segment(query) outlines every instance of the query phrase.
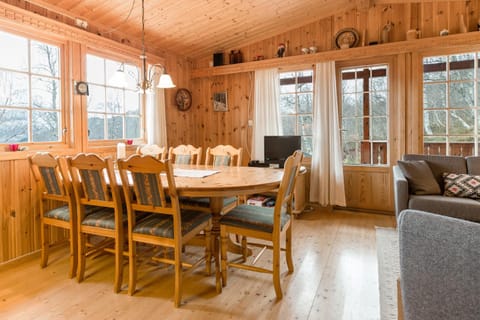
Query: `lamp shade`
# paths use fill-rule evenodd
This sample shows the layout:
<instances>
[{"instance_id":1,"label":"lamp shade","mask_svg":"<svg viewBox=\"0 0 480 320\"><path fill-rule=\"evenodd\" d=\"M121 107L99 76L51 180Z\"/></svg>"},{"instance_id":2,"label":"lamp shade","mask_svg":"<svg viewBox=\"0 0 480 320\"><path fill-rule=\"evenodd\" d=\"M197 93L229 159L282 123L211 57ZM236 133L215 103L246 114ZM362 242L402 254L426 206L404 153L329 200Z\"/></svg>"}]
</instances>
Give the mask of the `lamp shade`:
<instances>
[{"instance_id":1,"label":"lamp shade","mask_svg":"<svg viewBox=\"0 0 480 320\"><path fill-rule=\"evenodd\" d=\"M172 88L176 87L171 78L169 74L164 73L160 75L159 84L158 82L157 88Z\"/></svg>"}]
</instances>

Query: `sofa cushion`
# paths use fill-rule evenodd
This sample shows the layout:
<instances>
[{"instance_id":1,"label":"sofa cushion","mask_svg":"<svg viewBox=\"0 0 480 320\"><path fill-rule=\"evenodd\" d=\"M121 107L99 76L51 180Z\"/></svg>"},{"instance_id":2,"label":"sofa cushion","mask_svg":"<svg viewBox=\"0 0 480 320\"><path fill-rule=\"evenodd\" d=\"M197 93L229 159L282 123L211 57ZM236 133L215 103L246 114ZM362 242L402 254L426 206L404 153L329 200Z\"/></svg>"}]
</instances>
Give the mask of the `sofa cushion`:
<instances>
[{"instance_id":1,"label":"sofa cushion","mask_svg":"<svg viewBox=\"0 0 480 320\"><path fill-rule=\"evenodd\" d=\"M414 194L420 195L437 194L441 194L441 190L440 187L432 173L428 164L424 160L414 161L403 161L399 160L398 165L407 179L409 183L410 192Z\"/></svg>"},{"instance_id":2,"label":"sofa cushion","mask_svg":"<svg viewBox=\"0 0 480 320\"><path fill-rule=\"evenodd\" d=\"M471 221L480 222L480 201L467 198L450 197L446 197L442 195L411 195L409 199L408 208L412 209L425 211Z\"/></svg>"},{"instance_id":3,"label":"sofa cushion","mask_svg":"<svg viewBox=\"0 0 480 320\"><path fill-rule=\"evenodd\" d=\"M425 160L428 164L439 186L443 189L443 173L447 172L462 173L467 173L467 164L465 158L460 156L429 155L415 154L406 154L403 156L403 160Z\"/></svg>"},{"instance_id":4,"label":"sofa cushion","mask_svg":"<svg viewBox=\"0 0 480 320\"><path fill-rule=\"evenodd\" d=\"M444 195L451 197L460 197L465 198L480 199L480 175L459 174L453 173L444 173Z\"/></svg>"},{"instance_id":5,"label":"sofa cushion","mask_svg":"<svg viewBox=\"0 0 480 320\"><path fill-rule=\"evenodd\" d=\"M476 175L480 175L480 156L470 156L466 158L468 173L471 174Z\"/></svg>"}]
</instances>

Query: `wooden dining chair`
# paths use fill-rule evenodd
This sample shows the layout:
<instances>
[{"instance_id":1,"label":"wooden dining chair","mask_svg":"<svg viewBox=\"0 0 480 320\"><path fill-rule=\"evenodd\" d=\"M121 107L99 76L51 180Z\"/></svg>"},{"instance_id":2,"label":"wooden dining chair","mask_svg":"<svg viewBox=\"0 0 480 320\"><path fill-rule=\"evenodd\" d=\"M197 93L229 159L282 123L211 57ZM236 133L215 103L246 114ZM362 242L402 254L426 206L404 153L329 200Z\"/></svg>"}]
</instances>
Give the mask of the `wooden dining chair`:
<instances>
[{"instance_id":1,"label":"wooden dining chair","mask_svg":"<svg viewBox=\"0 0 480 320\"><path fill-rule=\"evenodd\" d=\"M115 257L114 292L118 293L121 289L123 273L124 239L124 225L127 221L127 216L122 207L121 191L116 180L113 162L111 157L102 158L95 154L80 153L74 157L68 157L67 162L71 176L77 205L78 227L78 263L77 278L78 282L82 282L84 278L86 262L86 257L104 251L113 253ZM98 236L103 239L94 245L86 240L90 236ZM88 206L97 207L98 211L88 214L84 209Z\"/></svg>"},{"instance_id":2,"label":"wooden dining chair","mask_svg":"<svg viewBox=\"0 0 480 320\"><path fill-rule=\"evenodd\" d=\"M138 146L136 150L136 154L145 155L151 155L157 158L158 159L163 160L167 158L168 152L168 148L164 147L161 147L155 144L146 144L144 145Z\"/></svg>"},{"instance_id":3,"label":"wooden dining chair","mask_svg":"<svg viewBox=\"0 0 480 320\"><path fill-rule=\"evenodd\" d=\"M202 147L195 147L191 145L179 145L176 147L169 147L168 158L172 163L177 164L195 164L199 165L201 163L202 151Z\"/></svg>"},{"instance_id":4,"label":"wooden dining chair","mask_svg":"<svg viewBox=\"0 0 480 320\"><path fill-rule=\"evenodd\" d=\"M36 188L40 202L40 226L41 248L41 268L47 267L49 251L51 246L49 234L49 227L56 227L68 230L68 237L70 249L70 258L69 277L72 278L76 275L77 267L77 234L76 207L71 182L64 159L56 157L46 152L40 152L28 157L29 164L36 182Z\"/></svg>"},{"instance_id":5,"label":"wooden dining chair","mask_svg":"<svg viewBox=\"0 0 480 320\"><path fill-rule=\"evenodd\" d=\"M206 151L206 165L210 165L214 167L231 166L241 166L243 153L242 148L236 148L230 145L219 145L215 147L208 147ZM198 198L187 198L181 197L181 203L182 207L210 211L210 198L204 197ZM223 206L222 213L228 212L239 204L239 197L226 197L223 201Z\"/></svg>"},{"instance_id":6,"label":"wooden dining chair","mask_svg":"<svg viewBox=\"0 0 480 320\"><path fill-rule=\"evenodd\" d=\"M283 297L280 281L280 252L285 250L287 266L290 274L294 271L292 256L292 232L291 228L292 222L292 197L296 178L298 174L303 156L302 151L295 151L295 153L286 160L283 177L277 195L276 203L274 208L253 206L243 204L238 206L220 218L222 285L226 286L227 282L227 272L229 267L233 267L253 271L272 274L275 291L278 300ZM235 260L228 260L227 251L229 233L237 234L242 236L243 258L242 263ZM259 246L263 248L253 261L252 264L247 264L247 247L246 238L253 239L259 239L265 242L259 243L249 242L248 245L253 246ZM273 256L271 268L265 268L254 265L266 249L271 249ZM283 234L285 237L285 246L281 247L281 238Z\"/></svg>"},{"instance_id":7,"label":"wooden dining chair","mask_svg":"<svg viewBox=\"0 0 480 320\"><path fill-rule=\"evenodd\" d=\"M175 270L175 285L174 302L175 308L181 305L183 276L204 262L206 263L207 273L211 273L210 269L212 253L211 239L212 218L211 214L204 212L180 209L179 201L174 179L172 166L169 160L161 161L150 156L133 155L126 160L118 160L118 166L122 182L128 215L129 270L129 295L135 293L137 274L137 256L136 243L139 242L173 249L173 258L166 256L154 257L153 260L163 263L173 265ZM200 232L204 232L204 244L206 248L204 255L192 263L185 262L182 252L183 246ZM150 214L139 221L138 214L145 215L146 213Z\"/></svg>"}]
</instances>

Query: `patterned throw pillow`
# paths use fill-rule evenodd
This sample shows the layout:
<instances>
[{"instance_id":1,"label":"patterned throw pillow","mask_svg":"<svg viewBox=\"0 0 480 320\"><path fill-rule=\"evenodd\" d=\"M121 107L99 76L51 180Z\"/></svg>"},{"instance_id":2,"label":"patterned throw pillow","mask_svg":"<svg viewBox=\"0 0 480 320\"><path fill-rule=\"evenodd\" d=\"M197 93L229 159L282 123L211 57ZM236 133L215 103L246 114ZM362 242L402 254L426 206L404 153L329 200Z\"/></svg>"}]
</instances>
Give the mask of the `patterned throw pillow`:
<instances>
[{"instance_id":1,"label":"patterned throw pillow","mask_svg":"<svg viewBox=\"0 0 480 320\"><path fill-rule=\"evenodd\" d=\"M444 194L445 196L478 199L480 199L480 175L459 174L451 173L445 173L443 174L445 189Z\"/></svg>"}]
</instances>

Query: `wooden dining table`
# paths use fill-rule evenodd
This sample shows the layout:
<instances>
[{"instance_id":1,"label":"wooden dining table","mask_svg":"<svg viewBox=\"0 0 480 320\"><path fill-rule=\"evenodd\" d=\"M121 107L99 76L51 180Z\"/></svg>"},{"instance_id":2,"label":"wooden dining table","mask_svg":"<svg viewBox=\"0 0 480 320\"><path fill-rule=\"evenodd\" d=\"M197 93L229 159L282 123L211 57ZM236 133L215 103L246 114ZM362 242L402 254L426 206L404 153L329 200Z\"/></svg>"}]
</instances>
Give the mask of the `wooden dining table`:
<instances>
[{"instance_id":1,"label":"wooden dining table","mask_svg":"<svg viewBox=\"0 0 480 320\"><path fill-rule=\"evenodd\" d=\"M261 167L239 167L235 166L229 167L215 167L203 165L174 165L175 183L179 196L192 197L206 197L210 198L210 207L213 217L213 222L214 232L219 232L219 225L218 220L220 219L223 206L223 200L227 197L250 195L274 190L279 187L283 174L283 170ZM182 170L196 172L197 171L200 176L202 172L209 173L216 172L207 176L201 177L180 176L176 172Z\"/></svg>"}]
</instances>

